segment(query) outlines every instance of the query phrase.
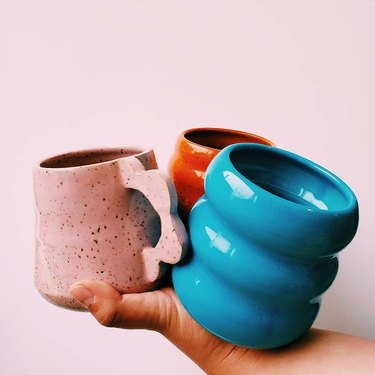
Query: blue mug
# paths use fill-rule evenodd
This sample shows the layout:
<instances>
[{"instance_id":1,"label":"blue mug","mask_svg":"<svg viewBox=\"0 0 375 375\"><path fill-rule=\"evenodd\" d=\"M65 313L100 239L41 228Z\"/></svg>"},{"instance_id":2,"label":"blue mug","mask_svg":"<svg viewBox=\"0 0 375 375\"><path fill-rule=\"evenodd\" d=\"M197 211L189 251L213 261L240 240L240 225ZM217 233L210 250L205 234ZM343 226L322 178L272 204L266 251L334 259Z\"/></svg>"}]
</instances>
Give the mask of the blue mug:
<instances>
[{"instance_id":1,"label":"blue mug","mask_svg":"<svg viewBox=\"0 0 375 375\"><path fill-rule=\"evenodd\" d=\"M350 243L356 232L358 224L358 204L354 193L343 181L326 169L313 162L293 153L274 147L247 143L228 146L217 155L208 167L205 180L205 194L194 206L189 217L191 251L184 261L173 267L172 276L176 292L183 305L195 320L213 334L233 344L254 348L276 348L292 342L304 334L314 322L319 311L322 295L335 279L338 269L337 253Z\"/></svg>"}]
</instances>

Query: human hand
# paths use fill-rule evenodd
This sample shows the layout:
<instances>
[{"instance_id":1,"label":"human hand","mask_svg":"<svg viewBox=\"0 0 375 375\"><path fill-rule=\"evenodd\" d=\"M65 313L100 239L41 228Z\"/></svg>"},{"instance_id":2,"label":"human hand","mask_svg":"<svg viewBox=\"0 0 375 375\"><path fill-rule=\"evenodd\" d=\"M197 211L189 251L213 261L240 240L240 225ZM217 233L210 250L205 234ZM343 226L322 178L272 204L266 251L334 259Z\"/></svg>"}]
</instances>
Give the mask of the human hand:
<instances>
[{"instance_id":1,"label":"human hand","mask_svg":"<svg viewBox=\"0 0 375 375\"><path fill-rule=\"evenodd\" d=\"M99 323L107 327L113 327L131 329L147 329L159 332L179 348L209 374L249 374L250 369L254 366L254 374L257 358L263 353L260 351L252 351L224 342L208 332L193 320L181 304L172 288L168 287L145 293L120 295L116 290L106 283L88 280L72 284L71 294L90 311ZM240 357L244 360L239 361Z\"/></svg>"},{"instance_id":2,"label":"human hand","mask_svg":"<svg viewBox=\"0 0 375 375\"><path fill-rule=\"evenodd\" d=\"M375 342L334 332L312 329L302 338L296 342L286 347L272 350L257 350L240 347L223 341L211 334L195 322L180 303L173 289L169 287L146 293L120 295L116 290L109 285L102 282L88 280L75 283L71 288L71 295L82 303L103 326L131 329L139 328L153 330L162 334L194 361L209 375L266 374L330 374L334 373L345 374L375 374Z\"/></svg>"}]
</instances>

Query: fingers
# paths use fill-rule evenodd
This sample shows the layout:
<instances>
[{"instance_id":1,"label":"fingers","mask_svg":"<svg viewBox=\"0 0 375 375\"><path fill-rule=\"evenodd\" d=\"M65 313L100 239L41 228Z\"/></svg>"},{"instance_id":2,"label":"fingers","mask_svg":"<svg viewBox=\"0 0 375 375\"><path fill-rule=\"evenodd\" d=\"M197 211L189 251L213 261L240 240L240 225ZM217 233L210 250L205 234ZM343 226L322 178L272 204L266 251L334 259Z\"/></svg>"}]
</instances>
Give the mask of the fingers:
<instances>
[{"instance_id":1,"label":"fingers","mask_svg":"<svg viewBox=\"0 0 375 375\"><path fill-rule=\"evenodd\" d=\"M169 287L154 291L145 293L120 295L111 285L101 282L87 280L72 284L70 291L71 295L84 305L101 324L108 327L150 329L161 333L208 373L214 373L218 366L223 367L222 362L233 349L232 345L223 342L212 335L192 319L179 301L173 289ZM221 373L233 373L226 371Z\"/></svg>"},{"instance_id":2,"label":"fingers","mask_svg":"<svg viewBox=\"0 0 375 375\"><path fill-rule=\"evenodd\" d=\"M173 300L167 292L161 290L145 293L122 295L109 285L103 282L87 280L75 283L70 287L70 294L89 310L99 323L105 326L132 329L138 328L155 330L161 332L168 324L173 308Z\"/></svg>"}]
</instances>

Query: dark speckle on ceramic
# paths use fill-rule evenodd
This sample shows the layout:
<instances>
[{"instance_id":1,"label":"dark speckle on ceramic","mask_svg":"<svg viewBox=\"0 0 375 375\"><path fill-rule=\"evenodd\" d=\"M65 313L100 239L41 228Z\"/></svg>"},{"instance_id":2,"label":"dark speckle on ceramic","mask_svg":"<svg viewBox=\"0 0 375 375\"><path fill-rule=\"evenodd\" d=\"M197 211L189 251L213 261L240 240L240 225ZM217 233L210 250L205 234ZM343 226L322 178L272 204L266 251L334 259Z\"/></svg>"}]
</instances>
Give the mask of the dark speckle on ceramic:
<instances>
[{"instance_id":1,"label":"dark speckle on ceramic","mask_svg":"<svg viewBox=\"0 0 375 375\"><path fill-rule=\"evenodd\" d=\"M160 279L165 271L164 263L175 263L181 259L187 244L186 232L176 214L176 194L170 180L158 170L153 151L127 148L109 148L98 150L66 154L46 160L34 169L34 181L37 218L37 234L35 276L37 289L51 302L64 307L78 310L82 308L69 295L68 289L72 283L81 279L95 279L110 283L122 293L143 292L158 287Z\"/></svg>"}]
</instances>

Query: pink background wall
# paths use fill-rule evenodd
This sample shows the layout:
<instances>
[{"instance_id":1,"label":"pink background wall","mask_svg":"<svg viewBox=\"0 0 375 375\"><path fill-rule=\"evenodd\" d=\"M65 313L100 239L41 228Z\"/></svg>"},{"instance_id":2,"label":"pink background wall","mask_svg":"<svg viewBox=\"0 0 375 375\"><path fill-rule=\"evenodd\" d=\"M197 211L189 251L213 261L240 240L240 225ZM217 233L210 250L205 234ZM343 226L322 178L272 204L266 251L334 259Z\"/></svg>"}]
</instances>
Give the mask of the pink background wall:
<instances>
[{"instance_id":1,"label":"pink background wall","mask_svg":"<svg viewBox=\"0 0 375 375\"><path fill-rule=\"evenodd\" d=\"M185 128L207 125L236 128L260 134L271 139L279 146L301 154L327 167L344 179L355 191L360 202L361 220L357 237L342 254L339 275L326 296L316 326L343 331L375 339L375 301L373 288L375 284L374 175L375 71L374 66L375 2L370 0L264 1L174 0L98 1L0 0L0 121L2 132L1 161L1 230L2 238L0 282L0 373L5 375L56 374L202 374L198 368L161 336L147 331L125 331L101 327L87 314L69 312L50 305L39 296L33 285L34 220L31 167L40 159L53 154L85 147L119 144L145 144L154 146L161 169L165 170L177 136Z\"/></svg>"}]
</instances>

